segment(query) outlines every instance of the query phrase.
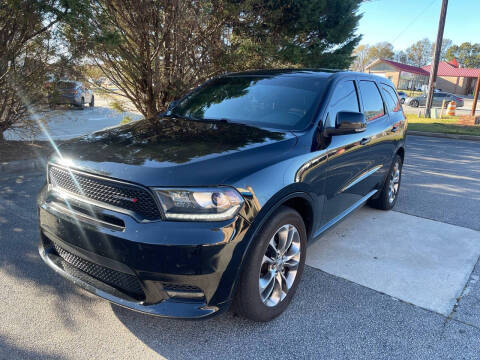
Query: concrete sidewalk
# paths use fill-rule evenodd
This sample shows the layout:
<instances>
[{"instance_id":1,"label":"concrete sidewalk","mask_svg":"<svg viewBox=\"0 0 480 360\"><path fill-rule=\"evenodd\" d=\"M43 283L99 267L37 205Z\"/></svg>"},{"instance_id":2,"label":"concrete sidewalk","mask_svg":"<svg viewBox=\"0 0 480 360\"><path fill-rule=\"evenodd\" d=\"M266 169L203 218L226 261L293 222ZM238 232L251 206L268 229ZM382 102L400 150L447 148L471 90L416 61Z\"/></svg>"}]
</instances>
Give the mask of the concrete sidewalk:
<instances>
[{"instance_id":1,"label":"concrete sidewalk","mask_svg":"<svg viewBox=\"0 0 480 360\"><path fill-rule=\"evenodd\" d=\"M366 207L356 212L309 247L307 258L308 265L418 306L447 316L451 313L467 282L480 255L480 232L461 227L397 212L385 212Z\"/></svg>"}]
</instances>

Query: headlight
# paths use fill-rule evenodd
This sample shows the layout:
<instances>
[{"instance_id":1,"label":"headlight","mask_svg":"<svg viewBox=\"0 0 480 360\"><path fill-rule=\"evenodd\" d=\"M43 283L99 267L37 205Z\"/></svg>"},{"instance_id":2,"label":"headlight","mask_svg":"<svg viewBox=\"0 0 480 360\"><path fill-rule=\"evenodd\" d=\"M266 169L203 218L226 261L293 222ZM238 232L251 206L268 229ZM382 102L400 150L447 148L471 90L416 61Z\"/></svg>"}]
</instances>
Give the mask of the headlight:
<instances>
[{"instance_id":1,"label":"headlight","mask_svg":"<svg viewBox=\"0 0 480 360\"><path fill-rule=\"evenodd\" d=\"M173 189L163 188L158 188L154 189L160 201L166 218L170 220L191 221L220 221L233 218L238 212L243 203L243 198L235 189L227 187L220 187L216 188Z\"/></svg>"}]
</instances>

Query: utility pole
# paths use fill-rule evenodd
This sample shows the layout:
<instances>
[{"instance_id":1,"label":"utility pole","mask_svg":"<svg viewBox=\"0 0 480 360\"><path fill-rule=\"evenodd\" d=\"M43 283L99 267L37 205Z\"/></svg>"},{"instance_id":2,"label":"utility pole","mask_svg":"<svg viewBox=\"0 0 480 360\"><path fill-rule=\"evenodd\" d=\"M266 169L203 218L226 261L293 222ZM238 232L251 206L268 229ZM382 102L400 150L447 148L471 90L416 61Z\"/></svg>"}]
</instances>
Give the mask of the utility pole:
<instances>
[{"instance_id":1,"label":"utility pole","mask_svg":"<svg viewBox=\"0 0 480 360\"><path fill-rule=\"evenodd\" d=\"M474 100L473 100L471 116L475 117L476 108L479 95L480 87L480 70L479 72L476 84L476 88L474 96Z\"/></svg>"},{"instance_id":2,"label":"utility pole","mask_svg":"<svg viewBox=\"0 0 480 360\"><path fill-rule=\"evenodd\" d=\"M435 87L438 68L440 58L440 54L442 46L444 30L446 15L448 4L448 0L442 0L442 4L439 22L436 42L435 47L433 63L431 65L430 74L427 97L425 117L430 119L431 115L431 109L434 89Z\"/></svg>"}]
</instances>

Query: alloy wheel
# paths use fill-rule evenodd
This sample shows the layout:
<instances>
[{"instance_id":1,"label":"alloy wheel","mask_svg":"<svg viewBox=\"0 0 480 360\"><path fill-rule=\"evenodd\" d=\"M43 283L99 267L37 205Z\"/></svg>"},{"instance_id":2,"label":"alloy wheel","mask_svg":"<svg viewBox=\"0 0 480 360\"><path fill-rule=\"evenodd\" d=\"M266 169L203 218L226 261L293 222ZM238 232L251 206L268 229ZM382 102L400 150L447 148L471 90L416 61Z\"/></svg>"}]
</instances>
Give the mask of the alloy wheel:
<instances>
[{"instance_id":1,"label":"alloy wheel","mask_svg":"<svg viewBox=\"0 0 480 360\"><path fill-rule=\"evenodd\" d=\"M388 195L388 199L390 203L393 203L398 193L400 182L400 163L397 161L394 166L392 170L392 173L390 177Z\"/></svg>"},{"instance_id":2,"label":"alloy wheel","mask_svg":"<svg viewBox=\"0 0 480 360\"><path fill-rule=\"evenodd\" d=\"M259 277L259 291L261 300L266 306L273 307L279 304L287 295L295 280L300 260L301 248L300 235L296 227L290 224L286 224L279 228L270 240L262 260Z\"/></svg>"}]
</instances>

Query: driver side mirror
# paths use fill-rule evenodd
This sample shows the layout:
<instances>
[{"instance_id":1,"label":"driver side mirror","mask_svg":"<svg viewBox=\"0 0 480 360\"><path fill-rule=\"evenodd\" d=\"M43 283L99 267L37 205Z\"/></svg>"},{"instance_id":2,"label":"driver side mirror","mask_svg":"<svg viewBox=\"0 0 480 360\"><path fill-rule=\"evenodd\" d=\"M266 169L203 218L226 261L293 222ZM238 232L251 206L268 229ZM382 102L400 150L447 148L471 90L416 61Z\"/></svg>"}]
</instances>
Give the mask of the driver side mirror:
<instances>
[{"instance_id":1,"label":"driver side mirror","mask_svg":"<svg viewBox=\"0 0 480 360\"><path fill-rule=\"evenodd\" d=\"M364 114L360 112L341 111L337 113L335 123L335 127L326 128L326 134L330 136L352 134L362 132L366 130L367 124L366 119Z\"/></svg>"}]
</instances>

